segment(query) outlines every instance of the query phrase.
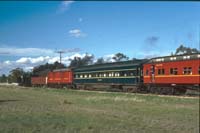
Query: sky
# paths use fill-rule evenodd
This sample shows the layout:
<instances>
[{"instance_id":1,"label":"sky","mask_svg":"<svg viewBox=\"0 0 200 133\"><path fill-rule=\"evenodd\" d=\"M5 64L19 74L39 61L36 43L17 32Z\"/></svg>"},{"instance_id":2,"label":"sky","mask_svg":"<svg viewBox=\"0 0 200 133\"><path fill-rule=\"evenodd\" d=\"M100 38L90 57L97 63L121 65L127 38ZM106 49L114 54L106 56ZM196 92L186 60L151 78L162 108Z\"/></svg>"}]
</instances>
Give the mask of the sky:
<instances>
[{"instance_id":1,"label":"sky","mask_svg":"<svg viewBox=\"0 0 200 133\"><path fill-rule=\"evenodd\" d=\"M199 49L200 29L200 2L148 2L130 1L126 2L118 1L119 2L111 1L83 1L29 1L25 2L9 1L10 2L2 1L0 3L0 74L8 74L10 70L19 67L23 68L25 70L32 70L34 66L46 63L54 63L55 61L59 61L59 55L55 51L64 50L67 52L63 55L63 63L67 66L70 62L69 60L74 58L75 56L82 57L87 53L95 55L95 59L102 57L105 59L110 60L115 53L122 52L130 58L149 58L159 56L165 56L169 55L173 52L182 44L185 46Z\"/></svg>"}]
</instances>

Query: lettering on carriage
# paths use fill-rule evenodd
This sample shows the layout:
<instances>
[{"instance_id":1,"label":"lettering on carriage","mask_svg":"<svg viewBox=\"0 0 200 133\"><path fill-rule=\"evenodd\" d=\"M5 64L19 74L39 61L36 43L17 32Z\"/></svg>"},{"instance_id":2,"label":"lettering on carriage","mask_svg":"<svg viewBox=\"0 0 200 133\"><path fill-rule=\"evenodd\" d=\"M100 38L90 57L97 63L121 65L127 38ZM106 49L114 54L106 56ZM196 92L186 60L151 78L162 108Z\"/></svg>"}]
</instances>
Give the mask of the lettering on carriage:
<instances>
[{"instance_id":1,"label":"lettering on carriage","mask_svg":"<svg viewBox=\"0 0 200 133\"><path fill-rule=\"evenodd\" d=\"M158 67L163 66L163 64L157 64L154 66Z\"/></svg>"},{"instance_id":2,"label":"lettering on carriage","mask_svg":"<svg viewBox=\"0 0 200 133\"><path fill-rule=\"evenodd\" d=\"M102 81L102 79L97 79L97 81Z\"/></svg>"}]
</instances>

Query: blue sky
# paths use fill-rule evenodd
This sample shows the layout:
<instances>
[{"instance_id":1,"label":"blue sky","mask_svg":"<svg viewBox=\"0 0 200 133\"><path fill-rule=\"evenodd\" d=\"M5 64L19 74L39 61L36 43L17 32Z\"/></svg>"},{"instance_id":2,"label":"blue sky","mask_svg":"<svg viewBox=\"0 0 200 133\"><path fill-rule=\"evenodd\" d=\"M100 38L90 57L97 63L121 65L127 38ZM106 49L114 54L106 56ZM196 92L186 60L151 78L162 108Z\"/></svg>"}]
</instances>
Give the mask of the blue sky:
<instances>
[{"instance_id":1,"label":"blue sky","mask_svg":"<svg viewBox=\"0 0 200 133\"><path fill-rule=\"evenodd\" d=\"M134 57L139 58L168 55L176 49L180 44L199 49L200 11L200 2L121 2L116 2L112 1L108 2L104 1L100 2L90 1L85 2L77 1L52 1L48 2L42 1L37 1L35 2L0 2L0 74L7 72L14 67L19 66L27 69L39 64L47 62L52 62L58 60L58 55L53 51L61 49L71 49L78 48L81 50L71 53L65 54L66 64L70 62L66 61L75 56L82 56L87 52L94 55L96 58L113 56L116 52L121 52L132 58Z\"/></svg>"}]
</instances>

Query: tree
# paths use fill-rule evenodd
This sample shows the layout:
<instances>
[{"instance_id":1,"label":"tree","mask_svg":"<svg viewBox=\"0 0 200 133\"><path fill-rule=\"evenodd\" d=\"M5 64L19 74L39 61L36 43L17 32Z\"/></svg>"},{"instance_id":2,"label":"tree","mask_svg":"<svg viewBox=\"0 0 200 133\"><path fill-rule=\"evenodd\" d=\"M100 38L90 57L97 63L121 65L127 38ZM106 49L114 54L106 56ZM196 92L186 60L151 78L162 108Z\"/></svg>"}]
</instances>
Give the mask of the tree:
<instances>
[{"instance_id":1,"label":"tree","mask_svg":"<svg viewBox=\"0 0 200 133\"><path fill-rule=\"evenodd\" d=\"M10 81L11 82L20 83L21 81L21 77L22 77L24 72L22 68L16 68L12 70L11 70L9 75Z\"/></svg>"},{"instance_id":2,"label":"tree","mask_svg":"<svg viewBox=\"0 0 200 133\"><path fill-rule=\"evenodd\" d=\"M86 54L82 59L82 64L85 65L91 65L93 62L94 56L92 55L88 55L86 52Z\"/></svg>"},{"instance_id":3,"label":"tree","mask_svg":"<svg viewBox=\"0 0 200 133\"><path fill-rule=\"evenodd\" d=\"M3 75L0 77L0 82L4 83L7 82L7 78L5 74L1 74Z\"/></svg>"},{"instance_id":4,"label":"tree","mask_svg":"<svg viewBox=\"0 0 200 133\"><path fill-rule=\"evenodd\" d=\"M79 57L74 57L74 59L72 59L69 66L70 68L75 67L83 66L82 65L81 58Z\"/></svg>"},{"instance_id":5,"label":"tree","mask_svg":"<svg viewBox=\"0 0 200 133\"><path fill-rule=\"evenodd\" d=\"M31 82L32 72L24 72L20 83L19 85L26 86L31 86Z\"/></svg>"},{"instance_id":6,"label":"tree","mask_svg":"<svg viewBox=\"0 0 200 133\"><path fill-rule=\"evenodd\" d=\"M129 58L125 55L122 53L119 53L115 54L115 56L111 59L113 59L117 62L122 61L127 61Z\"/></svg>"},{"instance_id":7,"label":"tree","mask_svg":"<svg viewBox=\"0 0 200 133\"><path fill-rule=\"evenodd\" d=\"M79 57L74 57L74 59L71 59L70 65L69 66L70 68L74 67L78 67L86 65L89 65L93 63L94 56L92 55L90 55L86 53L86 54L82 59Z\"/></svg>"},{"instance_id":8,"label":"tree","mask_svg":"<svg viewBox=\"0 0 200 133\"><path fill-rule=\"evenodd\" d=\"M200 51L195 48L186 47L182 45L180 45L176 50L175 55L186 54L199 53Z\"/></svg>"},{"instance_id":9,"label":"tree","mask_svg":"<svg viewBox=\"0 0 200 133\"><path fill-rule=\"evenodd\" d=\"M62 64L57 61L53 64L54 67L53 68L57 69L66 68L64 64Z\"/></svg>"},{"instance_id":10,"label":"tree","mask_svg":"<svg viewBox=\"0 0 200 133\"><path fill-rule=\"evenodd\" d=\"M47 63L43 65L38 66L33 68L33 75L46 76L48 72L53 70L56 69L66 68L67 67L63 64L60 64L60 63L56 61L54 64L49 64Z\"/></svg>"},{"instance_id":11,"label":"tree","mask_svg":"<svg viewBox=\"0 0 200 133\"><path fill-rule=\"evenodd\" d=\"M104 59L101 57L102 58L98 58L95 64L101 64L105 63Z\"/></svg>"}]
</instances>

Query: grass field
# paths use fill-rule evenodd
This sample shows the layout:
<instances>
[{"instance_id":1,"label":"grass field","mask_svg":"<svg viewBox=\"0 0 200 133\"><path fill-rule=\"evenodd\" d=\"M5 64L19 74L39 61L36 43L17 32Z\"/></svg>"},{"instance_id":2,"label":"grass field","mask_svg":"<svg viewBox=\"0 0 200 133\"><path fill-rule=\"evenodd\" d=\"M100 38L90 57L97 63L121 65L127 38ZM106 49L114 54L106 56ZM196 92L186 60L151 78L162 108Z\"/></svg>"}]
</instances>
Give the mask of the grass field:
<instances>
[{"instance_id":1,"label":"grass field","mask_svg":"<svg viewBox=\"0 0 200 133\"><path fill-rule=\"evenodd\" d=\"M172 96L164 96L136 94L97 92L66 90L60 90L44 88L29 88L14 86L0 86L0 133L14 132L17 133L41 132L48 133L74 133L83 132L88 133L92 132L99 133L110 132L118 133L124 132L137 133L144 132L148 133L161 132L166 132L195 133L199 132L199 98L176 97Z\"/></svg>"}]
</instances>

